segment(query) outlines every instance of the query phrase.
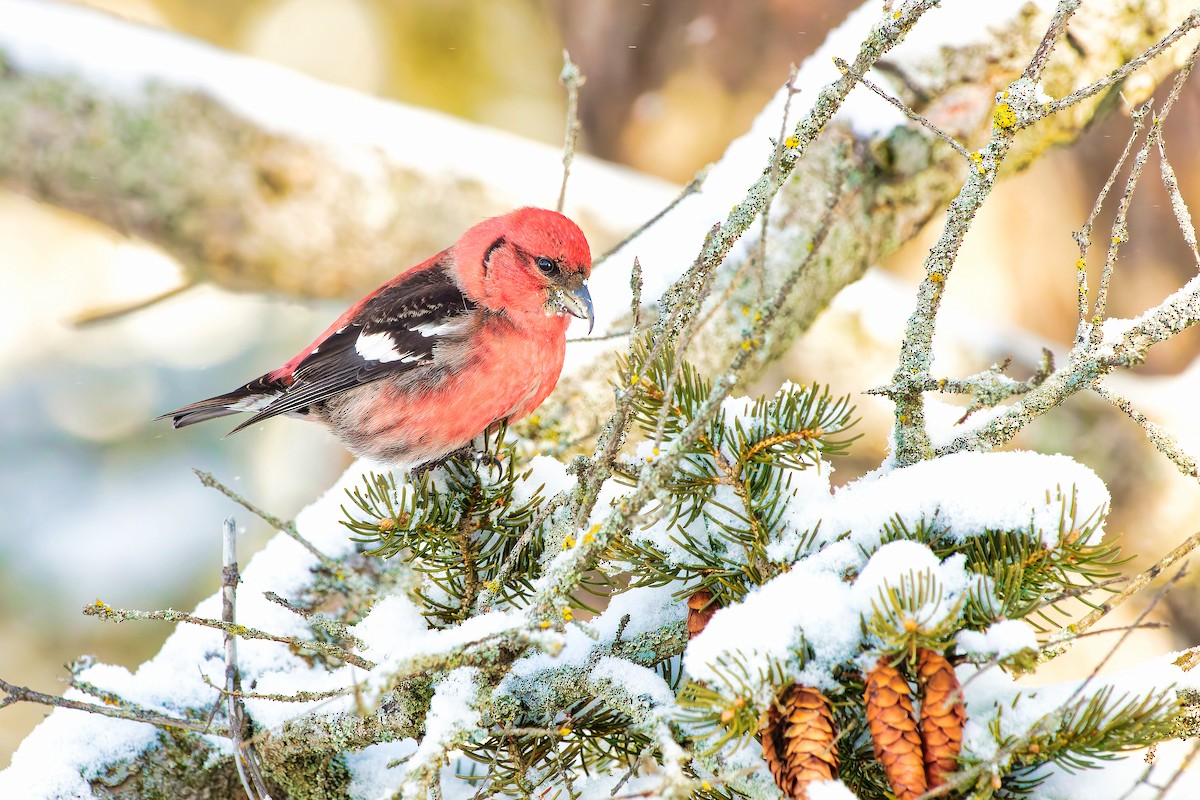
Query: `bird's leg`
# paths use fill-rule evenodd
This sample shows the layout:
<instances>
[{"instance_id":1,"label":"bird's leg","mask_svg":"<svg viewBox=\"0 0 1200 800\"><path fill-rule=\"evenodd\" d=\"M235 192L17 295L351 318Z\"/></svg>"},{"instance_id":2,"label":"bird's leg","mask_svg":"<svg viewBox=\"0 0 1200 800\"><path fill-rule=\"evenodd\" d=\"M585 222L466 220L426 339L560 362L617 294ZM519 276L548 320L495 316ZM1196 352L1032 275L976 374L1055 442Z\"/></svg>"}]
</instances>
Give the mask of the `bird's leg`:
<instances>
[{"instance_id":1,"label":"bird's leg","mask_svg":"<svg viewBox=\"0 0 1200 800\"><path fill-rule=\"evenodd\" d=\"M473 442L449 453L410 468L409 475L414 480L418 480L431 470L438 468L455 459L472 462L476 468L482 464L490 465L500 463L489 452L478 450Z\"/></svg>"}]
</instances>

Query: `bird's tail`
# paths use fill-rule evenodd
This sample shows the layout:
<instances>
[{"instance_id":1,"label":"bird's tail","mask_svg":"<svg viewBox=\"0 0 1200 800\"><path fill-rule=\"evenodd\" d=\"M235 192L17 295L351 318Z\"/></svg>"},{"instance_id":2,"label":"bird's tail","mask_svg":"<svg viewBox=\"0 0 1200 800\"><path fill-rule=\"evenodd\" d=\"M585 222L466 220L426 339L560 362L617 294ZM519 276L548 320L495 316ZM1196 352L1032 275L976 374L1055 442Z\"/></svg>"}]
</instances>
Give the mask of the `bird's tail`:
<instances>
[{"instance_id":1,"label":"bird's tail","mask_svg":"<svg viewBox=\"0 0 1200 800\"><path fill-rule=\"evenodd\" d=\"M234 391L192 403L162 415L156 419L171 418L175 429L201 422L242 412L259 410L277 397L281 387L264 376Z\"/></svg>"}]
</instances>

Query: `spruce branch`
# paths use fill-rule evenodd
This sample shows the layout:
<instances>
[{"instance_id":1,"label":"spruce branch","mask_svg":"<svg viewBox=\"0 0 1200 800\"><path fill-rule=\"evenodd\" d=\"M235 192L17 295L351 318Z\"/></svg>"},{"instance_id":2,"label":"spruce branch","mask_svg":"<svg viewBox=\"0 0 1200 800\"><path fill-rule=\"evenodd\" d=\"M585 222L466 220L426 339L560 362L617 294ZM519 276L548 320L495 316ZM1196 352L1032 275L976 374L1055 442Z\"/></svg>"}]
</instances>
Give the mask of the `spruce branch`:
<instances>
[{"instance_id":1,"label":"spruce branch","mask_svg":"<svg viewBox=\"0 0 1200 800\"><path fill-rule=\"evenodd\" d=\"M738 375L751 359L755 347L751 344L735 352L727 371L713 382L709 395L697 409L693 420L672 441L672 445L652 463L643 466L636 486L591 534L591 539L570 551L569 555L551 566L531 604L530 614L542 619L553 616L563 597L570 594L590 567L610 545L613 539L631 529L640 516L643 506L655 497L691 447L695 444L734 386ZM568 530L577 529L585 514L590 514L601 486L613 473L613 460L630 421L637 382L631 380L602 435L583 481L584 492ZM828 197L822 217L807 255L777 287L774 299L755 322L747 341L751 343L766 335L774 322L776 309L780 308L822 245L832 225L833 213L839 203L842 180L834 184L839 188ZM703 272L717 267L726 253L709 252L718 232L715 228L690 275L703 281ZM672 332L669 313L660 318L648 335L653 343L646 358L652 363ZM684 287L678 282L667 294L678 298ZM753 205L753 189L746 202ZM736 219L736 208L730 218Z\"/></svg>"}]
</instances>

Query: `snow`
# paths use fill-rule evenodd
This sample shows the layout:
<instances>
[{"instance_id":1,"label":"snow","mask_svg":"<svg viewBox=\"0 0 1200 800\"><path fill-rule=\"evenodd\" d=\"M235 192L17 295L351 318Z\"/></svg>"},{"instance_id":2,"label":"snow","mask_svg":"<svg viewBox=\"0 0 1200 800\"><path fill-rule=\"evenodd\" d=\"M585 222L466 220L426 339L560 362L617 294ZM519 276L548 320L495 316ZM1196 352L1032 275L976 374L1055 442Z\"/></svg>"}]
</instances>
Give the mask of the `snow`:
<instances>
[{"instance_id":1,"label":"snow","mask_svg":"<svg viewBox=\"0 0 1200 800\"><path fill-rule=\"evenodd\" d=\"M22 743L8 769L0 773L0 797L92 797L85 778L101 773L110 765L135 756L157 739L153 726L57 708ZM80 679L143 706L173 715L189 708L211 708L218 693L204 682L202 674L216 685L223 685L224 660L221 631L181 624L168 638L159 653L132 673L121 667L97 663L80 673ZM288 598L301 595L308 589L317 558L291 538L279 533L243 570L238 592L237 623L285 635L310 636L305 620L262 597L267 590ZM350 666L334 672L314 668L288 651L287 645L261 640L239 640L238 655L244 683L265 692L330 689L353 685L365 673ZM324 553L336 557L349 552L353 545L340 522L344 488L361 482L361 466L352 467L330 490L296 517L297 530ZM317 703L287 704L248 699L246 709L259 723L273 726L310 711ZM194 612L199 617L220 618L220 593L201 602ZM351 708L350 698L336 698L318 703L328 714ZM66 694L68 698L95 702L73 689ZM228 742L213 737L210 742L219 749L227 748Z\"/></svg>"},{"instance_id":2,"label":"snow","mask_svg":"<svg viewBox=\"0 0 1200 800\"><path fill-rule=\"evenodd\" d=\"M789 571L750 591L741 603L718 609L702 632L690 642L684 656L684 665L690 678L729 688L733 697L741 694L737 683L731 685L721 664L735 660L745 668L736 671L738 678L759 689L769 688L768 676L773 666L786 663L803 642L811 648L813 656L802 669L788 677L796 682L822 689L831 689L837 686L831 675L832 668L858 655L861 639L859 614L854 605L850 587L837 576L806 561L800 561Z\"/></svg>"},{"instance_id":3,"label":"snow","mask_svg":"<svg viewBox=\"0 0 1200 800\"><path fill-rule=\"evenodd\" d=\"M515 612L491 612L470 618L452 628L429 630L419 610L409 599L399 596L389 596L377 603L371 611L354 629L354 633L367 645L364 655L376 662L376 667L369 672L368 685L377 693L389 687L391 678L406 665L447 652L457 647L511 631L523 629L529 624L523 614Z\"/></svg>"},{"instance_id":4,"label":"snow","mask_svg":"<svg viewBox=\"0 0 1200 800\"><path fill-rule=\"evenodd\" d=\"M966 571L965 558L960 553L941 562L926 545L906 540L897 540L884 545L874 552L852 586L852 608L865 619L877 610L886 614L889 608L887 598L897 596L916 599L922 585L927 582L927 596L921 607L911 609L912 616L924 630L934 629L958 615L963 597L979 578Z\"/></svg>"},{"instance_id":5,"label":"snow","mask_svg":"<svg viewBox=\"0 0 1200 800\"><path fill-rule=\"evenodd\" d=\"M593 654L611 645L620 630L622 639L626 641L674 622L682 622L686 615L686 605L673 597L674 586L634 588L613 597L605 611L587 623L586 629L579 623L568 625L562 647L555 653L536 653L516 660L497 689L497 696L508 694L516 696L531 707L539 707L551 687L539 677L561 667L582 667L588 663ZM642 688L648 690L652 684L647 676ZM627 615L629 620L622 626L622 622Z\"/></svg>"},{"instance_id":6,"label":"snow","mask_svg":"<svg viewBox=\"0 0 1200 800\"><path fill-rule=\"evenodd\" d=\"M654 706L672 706L675 699L674 693L659 674L650 669L633 664L624 659L612 657L602 657L597 661L590 674L591 680L596 684L609 682L633 698L647 701Z\"/></svg>"},{"instance_id":7,"label":"snow","mask_svg":"<svg viewBox=\"0 0 1200 800\"><path fill-rule=\"evenodd\" d=\"M1023 651L1037 651L1038 644L1034 630L1022 620L1003 620L992 624L983 632L966 630L960 631L956 637L958 653L978 658L996 658L1003 659Z\"/></svg>"},{"instance_id":8,"label":"snow","mask_svg":"<svg viewBox=\"0 0 1200 800\"><path fill-rule=\"evenodd\" d=\"M991 530L1033 530L1047 547L1057 546L1062 526L1068 531L1103 517L1110 503L1110 495L1100 478L1091 470L1066 456L1019 451L984 453L962 452L900 469L880 469L815 502L791 505L786 517L790 532L768 550L773 559L787 560L803 540L804 534L820 526L819 541L828 545L817 557L839 562L843 569L853 568L861 561L861 550L872 551L880 541L886 525L899 518L911 526L921 520L938 525L959 540ZM1094 535L1097 542L1104 533L1101 526ZM836 542L844 532L849 536Z\"/></svg>"},{"instance_id":9,"label":"snow","mask_svg":"<svg viewBox=\"0 0 1200 800\"><path fill-rule=\"evenodd\" d=\"M807 785L807 794L808 800L857 800L857 796L839 780L817 781Z\"/></svg>"},{"instance_id":10,"label":"snow","mask_svg":"<svg viewBox=\"0 0 1200 800\"><path fill-rule=\"evenodd\" d=\"M881 599L894 595L915 597L914 586L929 587L924 603L910 612L923 630L933 630L959 614L963 597L982 580L965 569L965 559L958 554L941 562L927 546L902 539L876 549L853 584L847 583L829 563L811 557L796 563L789 571L750 591L742 601L718 610L700 635L693 639L685 653L684 664L689 676L740 695L744 684L756 693L771 694L780 683L772 668L795 662L804 645L809 649L801 669L788 672L785 679L823 690L837 687L833 669L855 659L879 644L863 636L862 622L878 609L886 615L891 607Z\"/></svg>"},{"instance_id":11,"label":"snow","mask_svg":"<svg viewBox=\"0 0 1200 800\"><path fill-rule=\"evenodd\" d=\"M558 460L549 456L537 455L525 462L526 468L531 471L529 477L522 480L514 494L518 501L524 501L533 495L533 489L541 486L546 497L552 497L557 494L570 492L576 484L576 477L568 474L564 464Z\"/></svg>"},{"instance_id":12,"label":"snow","mask_svg":"<svg viewBox=\"0 0 1200 800\"><path fill-rule=\"evenodd\" d=\"M151 726L131 721L106 718L81 711L57 709L27 738L13 756L11 766L0 774L0 796L16 798L93 798L88 780L102 773L106 765L134 758L157 740L157 732ZM93 700L72 689L66 696L75 700Z\"/></svg>"},{"instance_id":13,"label":"snow","mask_svg":"<svg viewBox=\"0 0 1200 800\"><path fill-rule=\"evenodd\" d=\"M439 757L441 752L453 738L457 731L478 725L480 716L474 705L478 679L480 674L477 667L462 667L453 671L436 686L425 722L425 735L412 758L412 763L422 763Z\"/></svg>"},{"instance_id":14,"label":"snow","mask_svg":"<svg viewBox=\"0 0 1200 800\"><path fill-rule=\"evenodd\" d=\"M403 769L389 768L389 764L410 757L416 750L417 744L412 738L396 742L384 742L372 745L356 753L348 753L343 757L351 776L348 793L352 800L379 800L395 796L404 774Z\"/></svg>"}]
</instances>

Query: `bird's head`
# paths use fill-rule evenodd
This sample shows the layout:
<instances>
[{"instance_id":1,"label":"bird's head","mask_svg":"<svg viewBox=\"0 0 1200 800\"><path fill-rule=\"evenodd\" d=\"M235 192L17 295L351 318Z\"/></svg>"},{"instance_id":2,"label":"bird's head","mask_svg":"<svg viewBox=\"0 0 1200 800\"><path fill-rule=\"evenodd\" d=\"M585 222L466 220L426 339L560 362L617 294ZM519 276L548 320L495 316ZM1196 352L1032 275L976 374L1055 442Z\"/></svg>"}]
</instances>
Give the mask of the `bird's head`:
<instances>
[{"instance_id":1,"label":"bird's head","mask_svg":"<svg viewBox=\"0 0 1200 800\"><path fill-rule=\"evenodd\" d=\"M593 320L592 302L586 283L591 271L590 248L580 228L563 214L536 208L521 208L502 216L487 220L467 231L453 249L464 291L472 300L487 308L530 321L569 315L588 320L590 333Z\"/></svg>"}]
</instances>

